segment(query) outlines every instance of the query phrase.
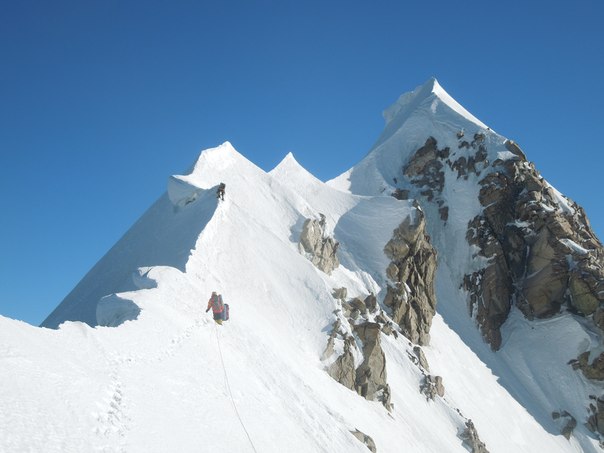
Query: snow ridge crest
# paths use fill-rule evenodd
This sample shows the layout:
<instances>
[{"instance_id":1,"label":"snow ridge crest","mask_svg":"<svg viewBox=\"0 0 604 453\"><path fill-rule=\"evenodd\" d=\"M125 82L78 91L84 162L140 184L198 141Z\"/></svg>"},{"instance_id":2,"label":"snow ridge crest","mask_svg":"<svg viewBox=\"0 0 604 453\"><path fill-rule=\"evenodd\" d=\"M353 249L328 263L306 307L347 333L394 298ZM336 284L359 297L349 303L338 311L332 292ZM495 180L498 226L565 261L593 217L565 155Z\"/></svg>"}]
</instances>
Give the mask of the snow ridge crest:
<instances>
[{"instance_id":1,"label":"snow ridge crest","mask_svg":"<svg viewBox=\"0 0 604 453\"><path fill-rule=\"evenodd\" d=\"M440 101L454 111L480 127L487 129L486 125L468 111L444 90L435 77L431 77L424 84L419 86L412 91L402 94L397 101L383 112L383 116L387 126L397 117L412 115L416 109L427 104L434 110L436 106L433 101Z\"/></svg>"}]
</instances>

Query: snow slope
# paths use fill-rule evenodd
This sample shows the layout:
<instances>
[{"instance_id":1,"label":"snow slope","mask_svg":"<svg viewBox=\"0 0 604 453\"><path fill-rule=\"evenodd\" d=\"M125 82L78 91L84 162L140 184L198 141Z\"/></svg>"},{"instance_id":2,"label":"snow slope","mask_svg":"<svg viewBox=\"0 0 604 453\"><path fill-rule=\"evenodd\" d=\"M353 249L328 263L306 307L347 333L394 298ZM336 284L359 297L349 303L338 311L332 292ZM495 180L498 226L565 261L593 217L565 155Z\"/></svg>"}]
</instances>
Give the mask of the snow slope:
<instances>
[{"instance_id":1,"label":"snow slope","mask_svg":"<svg viewBox=\"0 0 604 453\"><path fill-rule=\"evenodd\" d=\"M520 397L506 380L526 386L532 381L532 357L494 356L484 346L470 319L465 319L445 263L439 272L439 311L432 329L432 345L425 350L434 373L444 376L445 398L428 401L419 391L422 374L410 357L413 346L405 338L381 335L394 407L390 413L380 403L368 401L331 379L320 359L340 303L331 296L333 288L346 286L350 296L383 295L387 259L382 250L395 228L407 217L417 214L411 201L399 201L383 193L393 165L401 165L400 149L412 150L421 140L421 133L412 127L475 127L483 125L444 94L433 80L391 109L385 133L369 156L350 172L327 185L313 177L289 155L268 174L239 154L229 143L202 152L189 174L169 178L168 190L119 241L46 320L42 329L0 316L0 451L98 452L364 452L369 450L349 432L356 428L372 437L379 452L467 452L458 435L470 417L491 453L597 451L588 435L568 441L535 414L541 409L540 397ZM326 214L327 229L339 242L340 266L330 276L321 272L299 251L297 243L304 219ZM231 320L218 327L204 310L212 290L220 291L231 308ZM217 203L214 192L220 181L226 182L226 201ZM461 245L450 245L453 265L465 255ZM499 370L525 364L521 380L515 373L501 374ZM443 121L432 126L421 126L431 112ZM515 342L512 328L506 344ZM547 388L540 380L535 386Z\"/></svg>"}]
</instances>

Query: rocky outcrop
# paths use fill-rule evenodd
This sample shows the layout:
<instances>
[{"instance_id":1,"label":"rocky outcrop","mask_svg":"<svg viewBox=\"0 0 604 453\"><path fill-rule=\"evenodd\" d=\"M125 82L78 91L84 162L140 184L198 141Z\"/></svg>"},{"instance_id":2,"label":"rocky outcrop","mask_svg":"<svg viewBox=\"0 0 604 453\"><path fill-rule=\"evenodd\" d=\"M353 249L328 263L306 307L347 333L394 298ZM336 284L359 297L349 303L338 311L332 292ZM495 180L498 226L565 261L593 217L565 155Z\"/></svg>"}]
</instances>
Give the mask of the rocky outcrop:
<instances>
[{"instance_id":1,"label":"rocky outcrop","mask_svg":"<svg viewBox=\"0 0 604 453\"><path fill-rule=\"evenodd\" d=\"M308 219L304 222L299 243L300 250L306 253L313 264L322 271L329 274L340 265L337 256L337 251L339 243L331 237L325 237L325 216L321 213L320 220L314 219Z\"/></svg>"},{"instance_id":2,"label":"rocky outcrop","mask_svg":"<svg viewBox=\"0 0 604 453\"><path fill-rule=\"evenodd\" d=\"M483 212L469 223L466 239L479 250L476 257L486 258L486 265L481 269L464 277L463 286L468 292L470 310L480 325L483 336L495 351L501 347L501 330L514 302L528 319L552 317L565 310L585 319L585 323L600 327L594 331L604 328L604 284L604 248L593 232L582 208L557 192L543 179L515 142L507 141L505 145L510 154L505 160L496 160L491 170L480 181L479 201L483 207ZM604 352L586 351L570 362L574 369L580 370L586 378L596 381L604 381ZM592 413L587 424L592 431L604 435L604 402L598 397L590 407ZM565 411L553 413L561 433L568 439L577 425L576 419Z\"/></svg>"},{"instance_id":3,"label":"rocky outcrop","mask_svg":"<svg viewBox=\"0 0 604 453\"><path fill-rule=\"evenodd\" d=\"M357 429L356 428L355 430L350 432L369 449L372 453L376 453L377 451L375 443L371 437L365 434Z\"/></svg>"},{"instance_id":4,"label":"rocky outcrop","mask_svg":"<svg viewBox=\"0 0 604 453\"><path fill-rule=\"evenodd\" d=\"M585 351L576 359L569 362L572 367L579 370L589 379L600 381L604 381L604 352L596 356L591 363L589 363L590 351Z\"/></svg>"},{"instance_id":5,"label":"rocky outcrop","mask_svg":"<svg viewBox=\"0 0 604 453\"><path fill-rule=\"evenodd\" d=\"M467 241L478 248L477 256L486 258L488 263L484 268L465 276L463 286L468 292L470 310L475 315L485 339L496 351L501 345L500 327L507 318L514 301L528 319L545 318L557 314L563 306L583 317L592 316L604 300L604 267L602 261L604 250L592 231L583 211L578 205L559 194L541 177L532 164L528 162L517 144L507 141L506 147L512 155L506 159L493 162L493 169L480 182L479 201L484 208L482 213L468 224Z\"/></svg>"},{"instance_id":6,"label":"rocky outcrop","mask_svg":"<svg viewBox=\"0 0 604 453\"><path fill-rule=\"evenodd\" d=\"M489 453L487 448L485 444L479 439L478 433L472 421L468 420L466 423L465 429L461 432L460 437L463 441L464 446L466 446L473 453Z\"/></svg>"},{"instance_id":7,"label":"rocky outcrop","mask_svg":"<svg viewBox=\"0 0 604 453\"><path fill-rule=\"evenodd\" d=\"M471 174L479 175L488 167L487 150L484 142L486 136L482 133L475 133L471 142L464 139L465 134L460 132L456 133L459 141L458 149L465 151L465 155L458 155L448 147L439 148L437 141L434 137L428 137L424 145L415 152L403 169L403 173L414 186L418 188L419 194L429 201L437 204L439 216L444 223L448 222L449 214L449 207L442 196L442 192L445 185L445 173L447 169L454 171L458 178L468 179ZM398 188L392 194L398 198L402 196L409 197L409 191Z\"/></svg>"},{"instance_id":8,"label":"rocky outcrop","mask_svg":"<svg viewBox=\"0 0 604 453\"><path fill-rule=\"evenodd\" d=\"M381 329L379 323L368 322L354 326L354 330L363 344L362 351L364 359L356 371L356 377L355 384L357 392L362 396L371 401L377 400L382 402L386 408L390 408L390 388L387 382L386 363L385 355L381 347L380 337Z\"/></svg>"},{"instance_id":9,"label":"rocky outcrop","mask_svg":"<svg viewBox=\"0 0 604 453\"><path fill-rule=\"evenodd\" d=\"M496 141L477 131L471 141L468 133L461 131L457 135L457 149L439 146L434 137L429 137L410 159L403 172L422 198L435 206L443 224L449 220L449 210L442 191L448 183L447 178L474 179L479 185L478 201L482 207L481 213L468 222L466 238L471 247L476 270L464 276L460 284L467 293L470 316L476 319L485 340L495 351L501 347L502 339L500 329L515 304L528 319L553 317L564 311L576 315L592 332L601 332L604 326L604 248L593 232L582 208L559 193L544 180L516 143L507 139L495 154L486 148ZM604 381L604 343L601 338L593 351L584 351L570 364L587 378L599 382ZM387 302L395 308L393 318L398 321L404 312L406 292L389 291ZM604 421L600 422L600 414L604 412L604 403L597 399L598 404L592 404L591 424L594 431L604 432ZM561 432L569 436L576 422L570 415L560 415ZM393 280L398 272L397 262L388 269L388 276ZM406 249L399 245L394 251L404 256ZM491 163L487 156L495 156Z\"/></svg>"},{"instance_id":10,"label":"rocky outcrop","mask_svg":"<svg viewBox=\"0 0 604 453\"><path fill-rule=\"evenodd\" d=\"M589 406L589 412L590 414L587 421L586 426L591 432L597 433L601 436L604 436L604 397L597 398L594 396L589 396L593 401ZM602 440L602 437L599 438Z\"/></svg>"},{"instance_id":11,"label":"rocky outcrop","mask_svg":"<svg viewBox=\"0 0 604 453\"><path fill-rule=\"evenodd\" d=\"M338 382L351 390L355 390L356 377L356 373L354 357L352 353L352 348L355 347L354 340L351 336L347 336L344 342L344 353L336 359L336 360L327 370L329 375Z\"/></svg>"},{"instance_id":12,"label":"rocky outcrop","mask_svg":"<svg viewBox=\"0 0 604 453\"><path fill-rule=\"evenodd\" d=\"M420 386L420 392L425 395L427 400L434 400L436 396L444 397L445 391L442 378L443 377L439 376L425 375L423 381Z\"/></svg>"},{"instance_id":13,"label":"rocky outcrop","mask_svg":"<svg viewBox=\"0 0 604 453\"><path fill-rule=\"evenodd\" d=\"M424 369L427 373L430 370L428 362L423 351L421 347L417 346L416 345L413 349L415 355L417 359L417 363L420 367L420 369Z\"/></svg>"},{"instance_id":14,"label":"rocky outcrop","mask_svg":"<svg viewBox=\"0 0 604 453\"><path fill-rule=\"evenodd\" d=\"M413 154L402 172L428 201L436 202L443 221L449 216L442 195L447 167L457 173L457 178L467 179L471 174L483 178L478 180L480 186L479 201L484 208L482 214L471 221L468 227L467 240L480 249L480 254L491 262L490 271L484 270L483 275L469 276L473 286L486 284L491 290L476 295L489 307L495 305L483 317L496 327L498 316L505 318L510 296L521 296L519 300L528 316L545 317L557 312L561 305L570 302L575 309L585 315L593 313L604 298L604 286L602 266L603 248L591 229L583 209L558 193L543 179L515 142L507 140L504 144L507 151L498 153L500 157L491 163L488 159L487 141L484 132L475 132L471 141L465 140L466 132L457 134L458 147L463 153L453 153L449 147L439 148L436 139L428 137L424 145ZM573 260L571 266L566 258L569 254ZM498 300L490 299L495 295L499 296Z\"/></svg>"},{"instance_id":15,"label":"rocky outcrop","mask_svg":"<svg viewBox=\"0 0 604 453\"><path fill-rule=\"evenodd\" d=\"M425 195L430 202L434 198L435 194L441 193L444 186L445 177L443 169L444 166L442 160L448 158L450 151L449 147L439 150L437 147L437 142L433 137L429 137L424 146L417 150L413 157L408 163L403 170L403 174L416 186L425 188Z\"/></svg>"},{"instance_id":16,"label":"rocky outcrop","mask_svg":"<svg viewBox=\"0 0 604 453\"><path fill-rule=\"evenodd\" d=\"M436 307L436 299L434 289L434 277L436 269L436 251L430 243L429 238L425 231L425 219L422 211L418 208L416 219L407 218L394 232L392 239L387 243L384 249L385 254L391 261L386 271L390 282L387 287L387 293L383 303L392 310L392 320L399 325L403 334L413 342L426 346L429 342L429 331Z\"/></svg>"},{"instance_id":17,"label":"rocky outcrop","mask_svg":"<svg viewBox=\"0 0 604 453\"><path fill-rule=\"evenodd\" d=\"M560 430L560 433L567 439L569 439L577 425L576 419L568 412L564 410L560 412L556 411L552 413L552 418L557 424Z\"/></svg>"},{"instance_id":18,"label":"rocky outcrop","mask_svg":"<svg viewBox=\"0 0 604 453\"><path fill-rule=\"evenodd\" d=\"M382 312L377 302L375 295L370 294L363 299L356 297L347 301L340 300L342 307L335 312L339 317L333 325L325 350L320 359L330 363L326 368L329 375L337 381L370 401L379 401L390 411L392 407L390 400L390 388L387 382L386 365L386 358L381 346L381 332L390 335L398 335L393 324ZM334 291L333 296L344 296L347 292L344 287ZM334 360L332 358L336 350L341 351L339 356Z\"/></svg>"}]
</instances>

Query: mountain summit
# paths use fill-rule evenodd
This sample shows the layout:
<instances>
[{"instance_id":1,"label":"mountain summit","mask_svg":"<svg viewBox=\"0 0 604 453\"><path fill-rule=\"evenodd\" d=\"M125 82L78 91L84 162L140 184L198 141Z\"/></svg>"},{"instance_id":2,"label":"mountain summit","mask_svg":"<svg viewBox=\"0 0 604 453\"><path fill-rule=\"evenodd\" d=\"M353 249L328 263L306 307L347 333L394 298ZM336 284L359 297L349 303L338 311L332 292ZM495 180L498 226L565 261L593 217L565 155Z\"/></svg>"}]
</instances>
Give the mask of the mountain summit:
<instances>
[{"instance_id":1,"label":"mountain summit","mask_svg":"<svg viewBox=\"0 0 604 453\"><path fill-rule=\"evenodd\" d=\"M445 91L438 82L436 78L432 77L428 81L411 92L406 93L400 96L397 102L384 111L383 115L387 125L397 118L397 123L402 123L411 115L418 110L423 103L430 103L430 108L434 114L440 103L457 113L462 117L470 121L480 128L487 129L487 126L475 117Z\"/></svg>"},{"instance_id":2,"label":"mountain summit","mask_svg":"<svg viewBox=\"0 0 604 453\"><path fill-rule=\"evenodd\" d=\"M386 129L361 163L326 184L316 179L289 154L270 172L263 171L226 143L202 152L187 174L170 176L166 191L53 311L40 329L0 316L0 424L5 428L0 439L0 451L195 452L199 451L412 452L598 452L604 431L602 393L604 272L602 266L603 247L591 230L583 210L545 182L517 144L493 132L448 95L433 78L385 110ZM205 310L212 291L218 291L230 308L230 319L219 326ZM216 198L219 183L226 183L225 201Z\"/></svg>"}]
</instances>

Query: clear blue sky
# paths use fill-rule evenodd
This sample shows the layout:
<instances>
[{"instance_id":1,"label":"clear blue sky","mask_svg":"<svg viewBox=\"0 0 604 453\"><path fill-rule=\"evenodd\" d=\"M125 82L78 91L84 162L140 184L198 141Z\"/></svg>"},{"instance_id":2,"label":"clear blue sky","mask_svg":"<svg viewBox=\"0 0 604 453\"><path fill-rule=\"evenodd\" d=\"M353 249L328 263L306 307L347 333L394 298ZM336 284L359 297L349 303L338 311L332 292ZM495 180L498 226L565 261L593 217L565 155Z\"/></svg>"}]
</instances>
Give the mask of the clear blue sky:
<instances>
[{"instance_id":1,"label":"clear blue sky","mask_svg":"<svg viewBox=\"0 0 604 453\"><path fill-rule=\"evenodd\" d=\"M0 314L38 325L87 272L165 190L168 175L186 171L201 150L229 140L246 157L268 171L290 150L311 173L326 181L357 163L367 152L383 128L381 112L401 95L434 76L455 99L496 131L517 141L544 176L559 190L584 206L599 237L604 238L602 187L604 112L604 3L600 0L565 2L533 1L484 2L262 1L34 1L0 2Z\"/></svg>"}]
</instances>

